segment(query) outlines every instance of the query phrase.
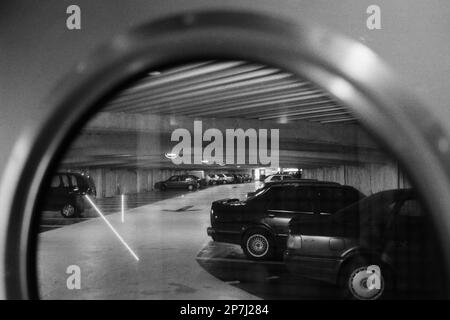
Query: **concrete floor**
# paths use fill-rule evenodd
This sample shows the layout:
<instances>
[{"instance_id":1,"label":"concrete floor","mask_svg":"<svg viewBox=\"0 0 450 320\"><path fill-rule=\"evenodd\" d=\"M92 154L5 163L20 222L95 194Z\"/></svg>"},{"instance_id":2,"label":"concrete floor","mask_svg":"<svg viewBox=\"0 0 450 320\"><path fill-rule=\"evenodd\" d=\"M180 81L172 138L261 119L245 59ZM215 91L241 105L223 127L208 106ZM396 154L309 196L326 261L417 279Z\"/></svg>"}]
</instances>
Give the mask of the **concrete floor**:
<instances>
[{"instance_id":1,"label":"concrete floor","mask_svg":"<svg viewBox=\"0 0 450 320\"><path fill-rule=\"evenodd\" d=\"M120 213L114 213L106 216L119 233L141 259L136 261L101 218L95 218L41 233L39 237L38 270L41 297L45 299L257 299L264 298L279 299L316 298L333 297L334 288L307 279L296 279L285 270L282 262L267 262L257 263L246 260L239 246L212 242L205 232L209 224L209 213L211 202L220 198L233 197L243 198L246 193L255 189L255 183L248 184L216 186L196 192L174 193L173 197L125 211L125 223L120 222ZM81 270L81 290L68 290L66 283L67 279L66 268L71 265L78 265Z\"/></svg>"}]
</instances>

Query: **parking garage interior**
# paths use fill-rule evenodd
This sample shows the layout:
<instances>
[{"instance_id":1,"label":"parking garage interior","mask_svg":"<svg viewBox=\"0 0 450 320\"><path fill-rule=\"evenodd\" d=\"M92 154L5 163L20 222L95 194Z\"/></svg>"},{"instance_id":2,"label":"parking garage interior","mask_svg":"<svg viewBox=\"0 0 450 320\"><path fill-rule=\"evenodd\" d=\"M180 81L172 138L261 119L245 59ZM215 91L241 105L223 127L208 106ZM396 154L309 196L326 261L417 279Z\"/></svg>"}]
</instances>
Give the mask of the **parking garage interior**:
<instances>
[{"instance_id":1,"label":"parking garage interior","mask_svg":"<svg viewBox=\"0 0 450 320\"><path fill-rule=\"evenodd\" d=\"M82 128L59 164L58 172L77 172L90 177L96 186L95 204L140 259L134 259L107 226L97 210L88 206L79 217L65 218L57 211L42 210L38 257L40 291L42 298L57 298L228 299L286 299L335 297L335 288L312 280L292 278L280 261L257 262L246 259L239 246L212 241L205 232L210 223L210 208L213 201L225 198L246 199L246 194L259 188L267 176L295 172L304 179L333 182L354 187L367 196L384 190L408 188L410 183L396 161L392 159L380 148L360 125L350 110L311 82L273 67L242 61L201 61L159 70L152 70L144 77L116 95ZM253 178L251 182L205 185L193 191L181 189L161 191L154 185L175 175L193 175L205 180L208 174L247 174ZM236 143L221 154L218 147L208 158L205 151L213 140L204 136L209 128L221 132L223 146L227 145L226 131L240 129L246 134L244 149ZM182 128L191 134L192 154L177 154L191 160L177 165L171 156L174 146L181 141L173 139L173 131ZM66 291L66 273L57 271L74 264L81 267L83 290ZM278 142L278 162L262 162L261 145L265 157L274 161L275 152L269 148ZM279 137L270 136L265 142L260 130L278 130ZM256 148L250 144L252 132L256 133ZM226 158L231 149L234 158ZM243 161L239 162L239 152L243 153Z\"/></svg>"}]
</instances>

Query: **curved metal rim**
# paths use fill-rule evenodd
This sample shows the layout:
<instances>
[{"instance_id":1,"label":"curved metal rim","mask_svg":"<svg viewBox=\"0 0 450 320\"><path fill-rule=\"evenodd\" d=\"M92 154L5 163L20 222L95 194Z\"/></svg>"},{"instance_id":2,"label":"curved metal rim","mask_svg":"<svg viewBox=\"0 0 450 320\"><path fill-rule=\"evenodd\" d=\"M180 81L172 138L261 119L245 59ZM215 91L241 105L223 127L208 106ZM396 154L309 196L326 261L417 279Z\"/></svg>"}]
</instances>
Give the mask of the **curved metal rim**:
<instances>
[{"instance_id":1,"label":"curved metal rim","mask_svg":"<svg viewBox=\"0 0 450 320\"><path fill-rule=\"evenodd\" d=\"M383 294L385 287L384 279L381 274L380 282L381 280L381 288L376 290L374 295L368 297L362 296L357 292L359 288L355 288L353 285L355 278L361 272L365 273L366 278L368 278L367 274L366 276L367 267L360 267L353 271L350 276L347 284L349 288L350 291L355 298L362 300L373 300L377 299Z\"/></svg>"},{"instance_id":2,"label":"curved metal rim","mask_svg":"<svg viewBox=\"0 0 450 320\"><path fill-rule=\"evenodd\" d=\"M260 258L266 255L269 250L270 246L269 242L267 238L261 234L252 234L247 240L247 249L250 254L254 257L256 258ZM253 237L258 237L263 238L266 243L266 248L263 253L259 254L254 253L253 250L254 249L249 248L253 246L250 245L250 242Z\"/></svg>"},{"instance_id":3,"label":"curved metal rim","mask_svg":"<svg viewBox=\"0 0 450 320\"><path fill-rule=\"evenodd\" d=\"M259 14L217 11L211 12L190 13L157 21L143 26L117 38L94 54L86 61L77 65L74 71L51 94L45 103L51 106L48 116L42 123L24 133L18 140L13 150L2 180L0 205L4 213L0 218L0 298L38 298L36 278L36 225L33 214L41 185L77 130L113 92L131 81L147 70L156 69L169 64L178 64L194 60L211 59L240 59L258 62L283 68L312 81L332 94L355 113L373 136L395 155L422 194L426 194L426 204L433 207L433 220L440 239L445 245L450 244L450 216L446 215L450 202L450 159L449 151L440 147L450 141L445 125L427 113L426 108L399 85L398 81L376 55L359 43L327 32L317 27L307 27L300 24L283 21ZM446 254L446 264L450 267L450 254Z\"/></svg>"}]
</instances>

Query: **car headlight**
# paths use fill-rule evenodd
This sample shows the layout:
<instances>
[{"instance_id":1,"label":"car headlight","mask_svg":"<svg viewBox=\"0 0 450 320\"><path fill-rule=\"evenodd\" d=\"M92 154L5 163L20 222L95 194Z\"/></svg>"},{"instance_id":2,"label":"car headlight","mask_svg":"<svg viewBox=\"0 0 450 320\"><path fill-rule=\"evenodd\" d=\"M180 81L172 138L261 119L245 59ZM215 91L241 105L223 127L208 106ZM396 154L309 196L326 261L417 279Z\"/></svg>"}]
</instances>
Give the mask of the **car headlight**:
<instances>
[{"instance_id":1,"label":"car headlight","mask_svg":"<svg viewBox=\"0 0 450 320\"><path fill-rule=\"evenodd\" d=\"M287 248L290 249L300 249L301 247L301 245L302 239L300 235L291 235L288 237L287 244Z\"/></svg>"}]
</instances>

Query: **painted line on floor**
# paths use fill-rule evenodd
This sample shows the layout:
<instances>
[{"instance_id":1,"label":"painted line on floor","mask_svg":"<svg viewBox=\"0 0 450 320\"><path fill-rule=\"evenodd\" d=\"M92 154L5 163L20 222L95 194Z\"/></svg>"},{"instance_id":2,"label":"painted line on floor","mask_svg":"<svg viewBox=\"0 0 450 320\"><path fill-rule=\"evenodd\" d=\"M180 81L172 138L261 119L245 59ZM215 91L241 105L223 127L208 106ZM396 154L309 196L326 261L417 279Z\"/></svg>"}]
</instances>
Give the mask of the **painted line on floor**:
<instances>
[{"instance_id":1,"label":"painted line on floor","mask_svg":"<svg viewBox=\"0 0 450 320\"><path fill-rule=\"evenodd\" d=\"M86 199L89 201L92 206L97 212L107 225L113 232L116 236L131 254L138 262L139 260L139 258L135 253L129 246L121 236L115 229L111 224L96 206L93 201L92 201L88 195L85 195Z\"/></svg>"}]
</instances>

